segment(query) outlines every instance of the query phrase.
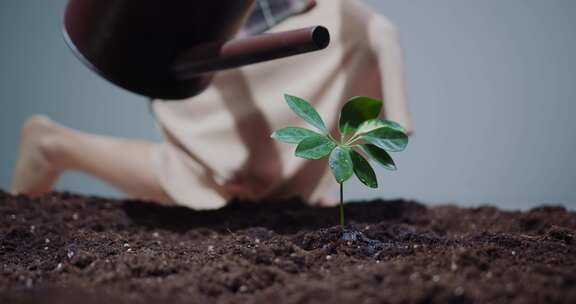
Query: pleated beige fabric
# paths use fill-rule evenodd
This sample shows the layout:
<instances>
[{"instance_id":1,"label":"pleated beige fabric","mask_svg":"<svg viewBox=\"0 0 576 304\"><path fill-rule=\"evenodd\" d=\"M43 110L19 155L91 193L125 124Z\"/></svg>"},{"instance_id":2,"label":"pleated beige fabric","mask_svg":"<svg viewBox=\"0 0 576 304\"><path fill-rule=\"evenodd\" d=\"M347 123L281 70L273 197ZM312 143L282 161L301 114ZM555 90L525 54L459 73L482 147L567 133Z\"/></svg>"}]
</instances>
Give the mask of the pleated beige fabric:
<instances>
[{"instance_id":1,"label":"pleated beige fabric","mask_svg":"<svg viewBox=\"0 0 576 304\"><path fill-rule=\"evenodd\" d=\"M272 31L280 31L321 24L329 28L332 38L330 48L320 52L288 58L218 73L210 88L200 95L184 101L174 102L153 101L153 111L166 140L154 151L153 160L160 183L176 204L200 210L220 208L233 198L253 199L300 196L313 204L326 204L324 198L336 184L325 161L310 161L293 157L295 146L274 142L269 135L278 128L289 126L309 127L290 111L283 99L284 92L310 101L324 119L329 128L336 130L340 107L349 97L361 95L384 99L384 117L398 122L408 130L412 129L405 95L402 56L396 28L385 18L376 14L360 0L319 0L317 7L308 13L288 19Z\"/></svg>"}]
</instances>

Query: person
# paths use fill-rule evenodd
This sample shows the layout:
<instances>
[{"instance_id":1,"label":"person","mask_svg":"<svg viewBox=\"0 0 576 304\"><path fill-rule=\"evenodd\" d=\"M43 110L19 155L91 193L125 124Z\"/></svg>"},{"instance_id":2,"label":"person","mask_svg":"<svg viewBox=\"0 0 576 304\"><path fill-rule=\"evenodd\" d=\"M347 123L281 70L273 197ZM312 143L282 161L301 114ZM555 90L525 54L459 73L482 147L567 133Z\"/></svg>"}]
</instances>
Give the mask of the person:
<instances>
[{"instance_id":1,"label":"person","mask_svg":"<svg viewBox=\"0 0 576 304\"><path fill-rule=\"evenodd\" d=\"M260 0L240 36L266 31L274 32L322 24L331 31L332 41L327 50L221 72L216 74L210 87L203 93L187 100L175 101L154 100L151 104L152 112L165 140L159 143L89 134L63 126L44 116L33 116L22 127L19 154L13 174L12 192L36 196L51 191L59 176L66 170L77 170L99 178L133 198L169 205L185 206L199 210L220 208L233 198L252 200L270 200L298 196L314 205L330 205L329 190L336 185L325 161L311 161L293 157L293 146L274 142L269 135L276 129L287 126L306 126L289 109L283 101L284 92L310 101L324 119L328 127L335 132L340 108L349 97L363 95L384 100L383 117L399 122L408 132L413 131L405 95L402 52L396 27L360 0Z\"/></svg>"}]
</instances>

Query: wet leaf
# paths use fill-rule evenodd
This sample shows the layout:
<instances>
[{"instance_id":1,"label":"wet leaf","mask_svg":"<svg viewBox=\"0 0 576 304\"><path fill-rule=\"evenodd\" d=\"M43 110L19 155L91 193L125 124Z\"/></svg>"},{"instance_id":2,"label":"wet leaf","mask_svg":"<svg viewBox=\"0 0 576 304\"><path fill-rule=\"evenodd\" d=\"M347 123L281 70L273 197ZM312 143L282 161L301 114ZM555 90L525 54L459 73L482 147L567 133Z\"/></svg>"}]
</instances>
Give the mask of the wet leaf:
<instances>
[{"instance_id":1,"label":"wet leaf","mask_svg":"<svg viewBox=\"0 0 576 304\"><path fill-rule=\"evenodd\" d=\"M353 97L343 107L340 115L339 126L339 130L341 134L354 133L357 129L364 121L377 118L382 108L382 101L367 97Z\"/></svg>"},{"instance_id":2,"label":"wet leaf","mask_svg":"<svg viewBox=\"0 0 576 304\"><path fill-rule=\"evenodd\" d=\"M360 138L376 146L389 152L397 152L401 151L405 149L408 143L408 139L407 135L403 132L399 130L389 127L382 127L364 134Z\"/></svg>"},{"instance_id":3,"label":"wet leaf","mask_svg":"<svg viewBox=\"0 0 576 304\"><path fill-rule=\"evenodd\" d=\"M379 164L385 168L389 170L393 170L393 171L397 169L395 164L393 160L389 154L384 150L378 147L371 144L363 144L359 145L360 149L371 159L375 161Z\"/></svg>"},{"instance_id":4,"label":"wet leaf","mask_svg":"<svg viewBox=\"0 0 576 304\"><path fill-rule=\"evenodd\" d=\"M330 139L325 136L321 135L309 137L301 141L298 145L296 150L295 155L302 158L314 160L320 159L330 154L332 150L336 147L336 143Z\"/></svg>"},{"instance_id":5,"label":"wet leaf","mask_svg":"<svg viewBox=\"0 0 576 304\"><path fill-rule=\"evenodd\" d=\"M353 165L352 160L350 154L350 149L338 146L332 150L329 160L329 166L337 182L341 184L347 180L352 176L353 172Z\"/></svg>"},{"instance_id":6,"label":"wet leaf","mask_svg":"<svg viewBox=\"0 0 576 304\"><path fill-rule=\"evenodd\" d=\"M353 169L355 174L360 181L365 185L371 188L378 188L378 184L376 175L374 171L368 161L361 155L357 152L351 149L351 157L353 165Z\"/></svg>"},{"instance_id":7,"label":"wet leaf","mask_svg":"<svg viewBox=\"0 0 576 304\"><path fill-rule=\"evenodd\" d=\"M285 99L290 108L300 117L307 122L320 130L327 135L328 131L322 119L316 110L306 101L298 97L293 96L289 95L285 95Z\"/></svg>"},{"instance_id":8,"label":"wet leaf","mask_svg":"<svg viewBox=\"0 0 576 304\"><path fill-rule=\"evenodd\" d=\"M285 143L299 144L303 140L309 137L316 136L321 136L321 135L313 131L304 128L294 127L287 127L275 131L271 136L271 138Z\"/></svg>"},{"instance_id":9,"label":"wet leaf","mask_svg":"<svg viewBox=\"0 0 576 304\"><path fill-rule=\"evenodd\" d=\"M364 122L359 126L354 135L355 136L367 133L379 128L384 127L392 128L393 129L406 133L404 128L397 123L392 121L381 119L371 119Z\"/></svg>"}]
</instances>

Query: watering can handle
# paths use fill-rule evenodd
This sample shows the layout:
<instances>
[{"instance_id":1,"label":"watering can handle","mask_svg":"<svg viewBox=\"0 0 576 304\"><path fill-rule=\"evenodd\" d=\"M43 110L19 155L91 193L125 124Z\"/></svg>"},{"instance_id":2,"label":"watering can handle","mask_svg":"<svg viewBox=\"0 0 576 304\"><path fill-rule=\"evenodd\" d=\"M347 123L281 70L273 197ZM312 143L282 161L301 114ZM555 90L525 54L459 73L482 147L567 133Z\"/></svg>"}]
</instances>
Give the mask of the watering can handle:
<instances>
[{"instance_id":1,"label":"watering can handle","mask_svg":"<svg viewBox=\"0 0 576 304\"><path fill-rule=\"evenodd\" d=\"M328 30L321 25L312 27L289 31L264 34L247 38L237 39L225 42L209 43L187 50L177 56L172 66L172 70L176 79L181 80L192 79L202 74L213 72L220 70L235 68L247 65L325 49L330 44L330 35Z\"/></svg>"}]
</instances>

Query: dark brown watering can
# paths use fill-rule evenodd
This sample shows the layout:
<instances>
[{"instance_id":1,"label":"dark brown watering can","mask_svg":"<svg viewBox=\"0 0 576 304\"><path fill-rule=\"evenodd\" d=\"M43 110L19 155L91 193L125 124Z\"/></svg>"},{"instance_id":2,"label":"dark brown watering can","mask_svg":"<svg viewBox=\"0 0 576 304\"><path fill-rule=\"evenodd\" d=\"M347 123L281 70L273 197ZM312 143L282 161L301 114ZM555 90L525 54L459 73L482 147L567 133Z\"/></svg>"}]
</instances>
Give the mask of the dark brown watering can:
<instances>
[{"instance_id":1,"label":"dark brown watering can","mask_svg":"<svg viewBox=\"0 0 576 304\"><path fill-rule=\"evenodd\" d=\"M182 99L196 95L207 87L215 71L242 66L322 49L328 46L330 38L328 31L320 26L280 33L266 34L240 39L230 40L236 35L252 8L255 0L70 0L65 13L64 23L66 40L77 56L87 65L108 80L130 91L153 98L172 99Z\"/></svg>"}]
</instances>

